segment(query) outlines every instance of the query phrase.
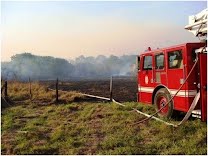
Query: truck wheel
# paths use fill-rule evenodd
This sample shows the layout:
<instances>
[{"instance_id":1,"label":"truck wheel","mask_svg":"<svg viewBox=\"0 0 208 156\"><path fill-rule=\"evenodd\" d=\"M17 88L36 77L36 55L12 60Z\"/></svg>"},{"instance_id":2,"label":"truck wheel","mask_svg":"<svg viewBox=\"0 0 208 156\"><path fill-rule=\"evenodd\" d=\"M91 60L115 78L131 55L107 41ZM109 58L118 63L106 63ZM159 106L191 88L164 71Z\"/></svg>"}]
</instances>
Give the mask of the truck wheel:
<instances>
[{"instance_id":1,"label":"truck wheel","mask_svg":"<svg viewBox=\"0 0 208 156\"><path fill-rule=\"evenodd\" d=\"M156 110L157 111L163 107L171 98L171 96L167 89L163 88L159 90L158 90L154 98L154 102ZM158 114L160 117L170 118L172 116L173 112L173 102L171 101L168 105L163 108Z\"/></svg>"}]
</instances>

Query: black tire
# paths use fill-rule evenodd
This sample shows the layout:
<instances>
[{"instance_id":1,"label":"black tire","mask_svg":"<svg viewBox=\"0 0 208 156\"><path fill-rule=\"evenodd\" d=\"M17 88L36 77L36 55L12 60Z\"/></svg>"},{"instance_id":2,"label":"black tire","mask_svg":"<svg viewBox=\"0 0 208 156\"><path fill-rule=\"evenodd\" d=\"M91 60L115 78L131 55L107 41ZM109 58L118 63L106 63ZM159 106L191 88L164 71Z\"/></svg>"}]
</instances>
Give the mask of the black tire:
<instances>
[{"instance_id":1,"label":"black tire","mask_svg":"<svg viewBox=\"0 0 208 156\"><path fill-rule=\"evenodd\" d=\"M162 88L158 90L155 95L154 99L154 103L156 111L157 111L163 107L171 98L171 96L167 89L163 88ZM173 115L173 101L170 101L172 102L168 102L170 103L162 109L158 114L160 117L169 118Z\"/></svg>"}]
</instances>

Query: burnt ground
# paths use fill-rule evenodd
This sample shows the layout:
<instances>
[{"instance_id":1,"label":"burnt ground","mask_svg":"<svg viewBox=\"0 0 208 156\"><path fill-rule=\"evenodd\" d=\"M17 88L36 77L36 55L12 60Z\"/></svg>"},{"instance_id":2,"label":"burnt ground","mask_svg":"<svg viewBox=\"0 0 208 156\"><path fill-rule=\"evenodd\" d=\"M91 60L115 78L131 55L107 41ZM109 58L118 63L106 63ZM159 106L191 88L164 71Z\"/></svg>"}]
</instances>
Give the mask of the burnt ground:
<instances>
[{"instance_id":1,"label":"burnt ground","mask_svg":"<svg viewBox=\"0 0 208 156\"><path fill-rule=\"evenodd\" d=\"M59 88L60 90L69 91L77 91L83 93L90 94L98 96L109 97L110 95L110 79L99 79L95 80L87 80L67 81L59 81ZM137 99L136 92L137 94L137 81L135 77L131 77L129 78L113 78L113 97L116 101L125 102L136 101ZM45 84L49 87L55 89L55 81L47 81L43 82L40 82Z\"/></svg>"}]
</instances>

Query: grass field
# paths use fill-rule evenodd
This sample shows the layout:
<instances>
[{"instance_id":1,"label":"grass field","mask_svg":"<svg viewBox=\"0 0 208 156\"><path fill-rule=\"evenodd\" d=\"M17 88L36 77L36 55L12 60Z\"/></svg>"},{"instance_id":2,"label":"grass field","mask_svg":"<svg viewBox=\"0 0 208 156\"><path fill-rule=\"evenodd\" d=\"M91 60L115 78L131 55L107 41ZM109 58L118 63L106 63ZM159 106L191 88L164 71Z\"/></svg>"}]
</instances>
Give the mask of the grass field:
<instances>
[{"instance_id":1,"label":"grass field","mask_svg":"<svg viewBox=\"0 0 208 156\"><path fill-rule=\"evenodd\" d=\"M66 154L152 154L207 154L207 125L196 118L188 121L183 125L177 128L168 126L154 120L149 121L141 124L134 124L145 117L130 110L131 107L135 107L141 111L149 113L154 112L154 108L133 102L125 103L127 107L122 107L113 103L99 102L72 102L77 97L82 98L81 94L74 92L60 95L62 101L58 104L53 103L54 96L54 92L49 92L42 86L38 84L34 84L33 88L38 87L34 93L32 101L28 100L26 88L27 84L15 84L10 86L10 97L11 101L15 101L12 107L2 109L1 120L1 154ZM22 87L17 87L18 85L22 85ZM173 120L172 122L178 122Z\"/></svg>"}]
</instances>

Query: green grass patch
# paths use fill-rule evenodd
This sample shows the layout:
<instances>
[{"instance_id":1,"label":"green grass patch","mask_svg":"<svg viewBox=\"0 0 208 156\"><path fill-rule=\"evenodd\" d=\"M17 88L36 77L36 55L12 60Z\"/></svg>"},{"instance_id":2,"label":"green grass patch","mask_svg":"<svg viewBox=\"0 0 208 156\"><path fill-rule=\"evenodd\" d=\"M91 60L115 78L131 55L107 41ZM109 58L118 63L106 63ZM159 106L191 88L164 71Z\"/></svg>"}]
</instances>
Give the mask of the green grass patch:
<instances>
[{"instance_id":1,"label":"green grass patch","mask_svg":"<svg viewBox=\"0 0 208 156\"><path fill-rule=\"evenodd\" d=\"M87 103L83 102L77 103L61 104L57 105L53 104L44 106L38 106L33 103L29 102L2 110L2 119L1 154L61 154L65 155L72 154L113 154L117 155L126 154L187 154L207 154L207 125L199 120L197 119L188 121L180 127L176 128L171 127L152 119L150 121L140 124L134 124L145 117L131 110L132 108L136 108L143 112L150 113L155 112L153 107L132 102L125 103L126 107L122 107L113 103ZM173 120L171 122L179 122Z\"/></svg>"}]
</instances>

